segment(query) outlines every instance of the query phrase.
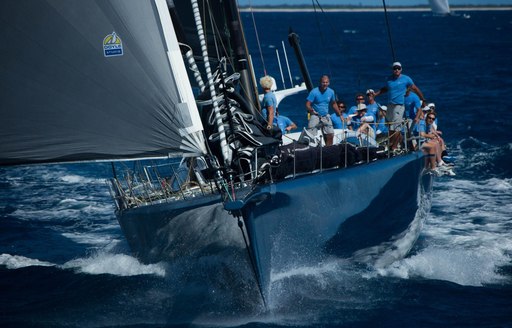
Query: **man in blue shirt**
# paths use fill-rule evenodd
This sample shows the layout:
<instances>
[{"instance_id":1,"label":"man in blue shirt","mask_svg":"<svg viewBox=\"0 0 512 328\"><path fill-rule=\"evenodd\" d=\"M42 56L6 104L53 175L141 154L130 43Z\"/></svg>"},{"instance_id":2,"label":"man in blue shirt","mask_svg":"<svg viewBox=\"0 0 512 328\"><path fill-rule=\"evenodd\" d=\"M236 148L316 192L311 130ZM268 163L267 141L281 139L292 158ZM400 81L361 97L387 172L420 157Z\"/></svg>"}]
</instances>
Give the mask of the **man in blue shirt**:
<instances>
[{"instance_id":1,"label":"man in blue shirt","mask_svg":"<svg viewBox=\"0 0 512 328\"><path fill-rule=\"evenodd\" d=\"M386 85L376 92L375 96L388 92L389 92L389 99L387 109L386 121L392 123L389 128L391 134L390 141L390 146L391 150L395 150L402 139L400 131L400 124L403 119L405 108L405 94L408 88L409 88L417 94L423 103L425 99L421 91L414 83L410 77L402 73L402 66L400 62L394 62L392 65L393 73L387 80Z\"/></svg>"},{"instance_id":2,"label":"man in blue shirt","mask_svg":"<svg viewBox=\"0 0 512 328\"><path fill-rule=\"evenodd\" d=\"M354 106L350 107L347 113L350 117L351 116L357 113L358 106L361 104L365 104L365 102L364 95L361 93L357 93L355 99L356 103Z\"/></svg>"},{"instance_id":3,"label":"man in blue shirt","mask_svg":"<svg viewBox=\"0 0 512 328\"><path fill-rule=\"evenodd\" d=\"M324 135L326 145L328 146L333 144L334 131L332 122L329 113L329 108L332 106L337 115L340 116L341 114L335 100L335 92L329 87L330 81L328 75L323 75L320 80L320 85L310 91L306 101L306 108L310 116L308 124L308 129L316 136L318 126L322 126L322 130Z\"/></svg>"},{"instance_id":4,"label":"man in blue shirt","mask_svg":"<svg viewBox=\"0 0 512 328\"><path fill-rule=\"evenodd\" d=\"M336 129L346 129L347 127L347 122L348 116L346 112L346 106L344 102L338 99L337 104L339 111L340 109L341 116L335 115L331 116L331 120L333 124L333 128Z\"/></svg>"},{"instance_id":5,"label":"man in blue shirt","mask_svg":"<svg viewBox=\"0 0 512 328\"><path fill-rule=\"evenodd\" d=\"M379 110L380 104L378 104L375 100L375 92L373 89L369 89L366 91L367 103L366 107L367 109L367 114L365 115L370 115L374 118L373 122L374 122L371 126L375 131L376 129L376 124L379 114Z\"/></svg>"},{"instance_id":6,"label":"man in blue shirt","mask_svg":"<svg viewBox=\"0 0 512 328\"><path fill-rule=\"evenodd\" d=\"M277 112L277 116L274 121L274 124L278 126L280 129L283 135L291 131L292 130L297 128L296 124L287 117L282 115L280 115Z\"/></svg>"}]
</instances>

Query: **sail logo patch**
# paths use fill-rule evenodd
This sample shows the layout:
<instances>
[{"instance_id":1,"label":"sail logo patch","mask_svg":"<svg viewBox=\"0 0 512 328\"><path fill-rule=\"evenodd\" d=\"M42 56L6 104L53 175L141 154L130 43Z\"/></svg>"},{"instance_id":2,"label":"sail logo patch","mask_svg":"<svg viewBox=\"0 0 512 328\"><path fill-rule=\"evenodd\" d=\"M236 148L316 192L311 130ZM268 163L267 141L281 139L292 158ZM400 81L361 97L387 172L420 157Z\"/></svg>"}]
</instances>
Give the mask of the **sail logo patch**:
<instances>
[{"instance_id":1,"label":"sail logo patch","mask_svg":"<svg viewBox=\"0 0 512 328\"><path fill-rule=\"evenodd\" d=\"M123 46L121 38L114 32L111 33L113 34L108 34L103 40L103 44L104 56L107 57L118 56L122 56L123 54Z\"/></svg>"}]
</instances>

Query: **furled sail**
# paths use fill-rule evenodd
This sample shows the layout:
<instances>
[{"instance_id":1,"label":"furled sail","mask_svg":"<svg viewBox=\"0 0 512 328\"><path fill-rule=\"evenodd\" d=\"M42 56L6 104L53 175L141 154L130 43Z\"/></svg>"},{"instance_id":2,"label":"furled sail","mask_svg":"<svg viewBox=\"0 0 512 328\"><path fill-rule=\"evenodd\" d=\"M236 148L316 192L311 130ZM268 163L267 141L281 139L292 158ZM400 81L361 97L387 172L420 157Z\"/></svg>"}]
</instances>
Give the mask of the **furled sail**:
<instances>
[{"instance_id":1,"label":"furled sail","mask_svg":"<svg viewBox=\"0 0 512 328\"><path fill-rule=\"evenodd\" d=\"M448 15L450 14L450 10L448 0L429 0L432 12L437 15Z\"/></svg>"},{"instance_id":2,"label":"furled sail","mask_svg":"<svg viewBox=\"0 0 512 328\"><path fill-rule=\"evenodd\" d=\"M206 153L202 126L165 0L17 0L0 2L0 40L2 47L0 66L0 165L46 162L108 160L202 154Z\"/></svg>"}]
</instances>

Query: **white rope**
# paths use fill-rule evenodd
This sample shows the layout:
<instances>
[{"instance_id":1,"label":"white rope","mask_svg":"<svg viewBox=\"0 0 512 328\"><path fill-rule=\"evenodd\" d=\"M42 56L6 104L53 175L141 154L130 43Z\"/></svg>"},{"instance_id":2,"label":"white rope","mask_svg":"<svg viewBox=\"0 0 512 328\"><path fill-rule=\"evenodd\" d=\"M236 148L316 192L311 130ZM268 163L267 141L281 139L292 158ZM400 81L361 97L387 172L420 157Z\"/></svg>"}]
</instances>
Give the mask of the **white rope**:
<instances>
[{"instance_id":1,"label":"white rope","mask_svg":"<svg viewBox=\"0 0 512 328\"><path fill-rule=\"evenodd\" d=\"M223 123L218 104L213 77L209 61L208 54L204 32L201 20L200 13L197 0L191 0L196 26L200 42L203 58L207 76L210 92L213 103L213 108L215 113L216 123L220 139L220 143L222 151L225 166L226 165L230 165L232 158L232 152L229 148L227 144L226 136Z\"/></svg>"}]
</instances>

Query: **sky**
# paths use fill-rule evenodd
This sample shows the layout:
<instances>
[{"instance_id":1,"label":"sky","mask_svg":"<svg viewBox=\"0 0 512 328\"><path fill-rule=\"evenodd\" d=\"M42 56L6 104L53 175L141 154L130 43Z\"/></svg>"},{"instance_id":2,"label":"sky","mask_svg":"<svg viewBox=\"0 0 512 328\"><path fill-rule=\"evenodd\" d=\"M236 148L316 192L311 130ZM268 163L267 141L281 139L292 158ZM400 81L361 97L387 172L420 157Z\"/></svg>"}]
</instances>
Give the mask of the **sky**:
<instances>
[{"instance_id":1,"label":"sky","mask_svg":"<svg viewBox=\"0 0 512 328\"><path fill-rule=\"evenodd\" d=\"M251 5L255 6L260 5L274 5L285 4L289 5L300 4L313 4L312 0L238 0L239 5L243 6L247 5ZM337 4L338 5L352 5L375 6L382 6L382 0L318 0L321 6ZM512 5L512 0L449 0L450 6L465 5ZM396 6L419 5L428 5L428 0L385 0L387 6ZM316 4L317 0L314 0Z\"/></svg>"}]
</instances>

